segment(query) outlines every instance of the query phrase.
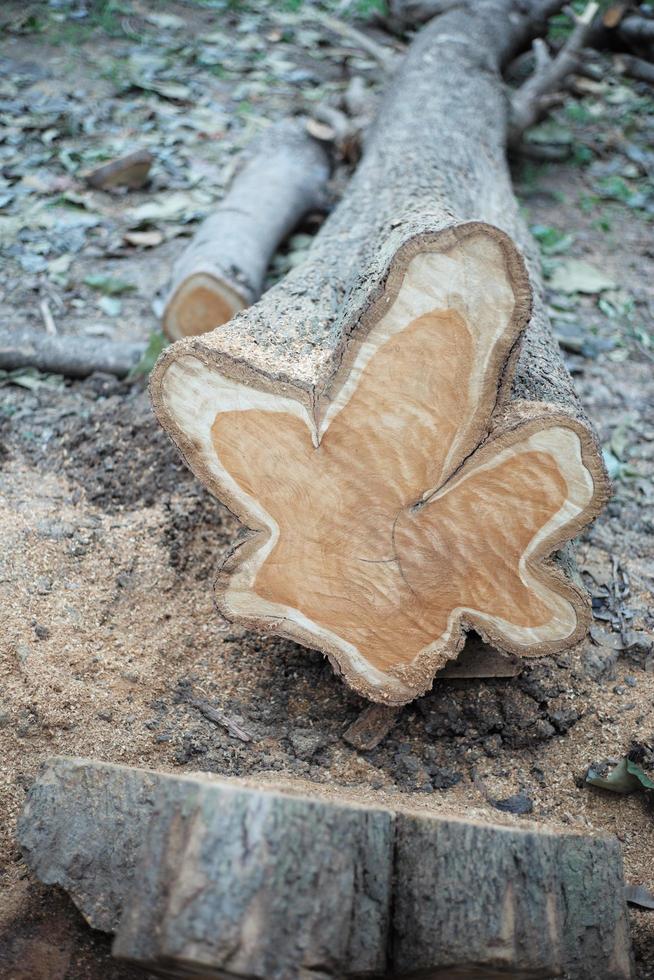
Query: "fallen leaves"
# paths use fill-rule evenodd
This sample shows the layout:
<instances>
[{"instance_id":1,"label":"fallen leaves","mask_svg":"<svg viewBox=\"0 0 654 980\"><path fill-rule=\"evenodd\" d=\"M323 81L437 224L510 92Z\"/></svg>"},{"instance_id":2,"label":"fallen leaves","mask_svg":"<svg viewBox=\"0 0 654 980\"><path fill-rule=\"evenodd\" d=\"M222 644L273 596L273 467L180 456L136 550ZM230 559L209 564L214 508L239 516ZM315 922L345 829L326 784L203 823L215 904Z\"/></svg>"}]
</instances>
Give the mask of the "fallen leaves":
<instances>
[{"instance_id":1,"label":"fallen leaves","mask_svg":"<svg viewBox=\"0 0 654 980\"><path fill-rule=\"evenodd\" d=\"M575 293L598 294L606 290L616 289L616 284L603 272L592 265L580 259L570 258L558 263L551 275L549 285L552 290L570 294Z\"/></svg>"},{"instance_id":2,"label":"fallen leaves","mask_svg":"<svg viewBox=\"0 0 654 980\"><path fill-rule=\"evenodd\" d=\"M155 198L133 209L126 215L130 228L139 228L143 226L169 222L188 222L203 216L211 202L211 196L197 191L193 193L178 191Z\"/></svg>"},{"instance_id":3,"label":"fallen leaves","mask_svg":"<svg viewBox=\"0 0 654 980\"><path fill-rule=\"evenodd\" d=\"M113 276L100 274L95 274L87 276L84 280L84 283L93 289L102 293L106 296L117 296L134 290L136 287L131 283Z\"/></svg>"},{"instance_id":4,"label":"fallen leaves","mask_svg":"<svg viewBox=\"0 0 654 980\"><path fill-rule=\"evenodd\" d=\"M593 764L589 768L586 775L586 783L619 794L629 794L642 789L649 790L654 789L654 781L645 773L643 769L627 756L620 760L611 770L606 763Z\"/></svg>"}]
</instances>

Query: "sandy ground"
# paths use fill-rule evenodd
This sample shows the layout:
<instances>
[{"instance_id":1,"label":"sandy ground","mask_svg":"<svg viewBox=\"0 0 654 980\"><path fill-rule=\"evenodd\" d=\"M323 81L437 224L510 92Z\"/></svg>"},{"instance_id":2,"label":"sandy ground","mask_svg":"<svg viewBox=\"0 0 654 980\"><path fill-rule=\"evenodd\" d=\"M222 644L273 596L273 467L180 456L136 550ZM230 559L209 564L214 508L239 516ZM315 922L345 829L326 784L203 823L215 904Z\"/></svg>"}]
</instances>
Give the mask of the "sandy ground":
<instances>
[{"instance_id":1,"label":"sandy ground","mask_svg":"<svg viewBox=\"0 0 654 980\"><path fill-rule=\"evenodd\" d=\"M54 754L70 754L172 771L305 779L321 787L383 792L424 808L617 834L623 845L627 880L654 888L654 822L646 793L621 796L590 788L583 779L590 762L620 758L637 743L646 767L653 763L654 719L652 460L654 456L652 214L614 185L617 178L635 195L651 180L654 103L649 92L614 76L607 61L607 81L557 118L574 140L574 158L560 164L518 166L515 180L531 222L559 233L560 250L544 257L550 264L580 257L614 282L600 294L553 294L553 314L583 401L611 455L617 493L604 514L578 545L579 562L598 617L591 637L578 649L548 662L530 662L517 678L436 682L431 693L406 708L379 749L358 753L341 736L365 703L345 688L321 657L293 644L248 633L221 620L213 605L211 582L216 567L238 530L234 520L187 472L152 417L143 382L128 384L98 376L72 384L37 378L37 385L0 387L0 604L4 613L0 641L0 975L15 980L111 980L138 975L109 959L109 940L88 930L66 897L41 886L26 870L14 835L15 821L40 762ZM258 71L277 80L267 86L237 65L254 57L231 14L220 23L235 65L222 75L201 66L218 14L195 9L190 53L180 54L179 28L146 20L160 5L139 3L130 24L139 37L109 35L100 26L84 37L30 31L29 25L8 35L3 52L14 89L1 97L37 117L41 98L67 100L74 107L46 129L22 125L2 144L9 191L18 168L47 190L27 192L3 206L9 219L45 202L50 225L43 227L43 210L7 249L0 282L3 326L40 325L39 301L48 299L60 330L144 340L157 324L150 305L188 226L161 219L162 244L136 251L121 240L134 207L178 193L189 194L188 209L206 210L201 193L218 194L234 151L250 136L254 119L274 115L344 85L348 71L359 70L374 83L374 66L334 47L319 59L310 57L312 27L294 21L282 55ZM149 190L124 196L89 194L76 182L76 168L103 143L133 145L136 139L161 150ZM175 52L178 82L189 86L194 111L204 106L224 121L225 137L207 139L182 124L190 109L151 90L120 88L130 57ZM92 270L126 279L136 288L122 297L120 315L109 315L83 280ZM654 977L654 913L631 910L639 979ZM247 727L254 739L245 745L208 721L189 704L190 695L208 699ZM525 817L500 814L492 803L520 793L532 802ZM257 36L277 28L274 14L252 6ZM99 218L89 231L71 231L70 210ZM169 4L165 11L188 20L190 6ZM87 107L98 120L86 131L78 119ZM60 199L62 193L83 195L84 207ZM166 63L148 84L166 82Z\"/></svg>"}]
</instances>

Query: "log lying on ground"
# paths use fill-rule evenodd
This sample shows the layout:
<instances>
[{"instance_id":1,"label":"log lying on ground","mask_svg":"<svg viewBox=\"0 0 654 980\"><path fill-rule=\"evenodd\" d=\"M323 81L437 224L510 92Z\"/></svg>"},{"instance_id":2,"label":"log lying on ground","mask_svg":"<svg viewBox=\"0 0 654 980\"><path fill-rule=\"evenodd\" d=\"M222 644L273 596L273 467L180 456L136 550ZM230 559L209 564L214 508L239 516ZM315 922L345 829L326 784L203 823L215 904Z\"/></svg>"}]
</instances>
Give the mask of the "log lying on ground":
<instances>
[{"instance_id":1,"label":"log lying on ground","mask_svg":"<svg viewBox=\"0 0 654 980\"><path fill-rule=\"evenodd\" d=\"M372 700L401 705L429 688L436 671L457 654L470 627L501 651L537 656L569 648L584 636L590 618L586 593L547 559L601 510L609 488L595 439L576 397L546 318L538 253L519 214L506 163L507 105L499 70L527 41L540 6L493 0L450 10L420 31L387 95L352 185L315 240L306 262L222 330L174 345L163 354L150 378L154 409L195 473L253 532L225 562L217 582L217 600L224 616L253 628L268 630L324 651L353 687Z\"/></svg>"},{"instance_id":2,"label":"log lying on ground","mask_svg":"<svg viewBox=\"0 0 654 980\"><path fill-rule=\"evenodd\" d=\"M271 980L360 977L485 977L544 978L564 975L571 980L626 980L630 975L631 958L620 849L616 839L547 832L533 824L505 826L396 810L249 786L240 782L181 777L74 759L51 759L30 791L18 830L26 861L43 882L65 887L92 927L116 933L113 954L174 977L211 976Z\"/></svg>"},{"instance_id":3,"label":"log lying on ground","mask_svg":"<svg viewBox=\"0 0 654 980\"><path fill-rule=\"evenodd\" d=\"M147 347L144 343L137 343L110 341L95 338L66 335L55 335L22 330L0 333L0 370L11 371L26 368L32 368L45 373L59 374L73 378L84 378L95 372L102 372L124 378L136 365Z\"/></svg>"},{"instance_id":4,"label":"log lying on ground","mask_svg":"<svg viewBox=\"0 0 654 980\"><path fill-rule=\"evenodd\" d=\"M276 249L307 212L325 206L325 188L330 169L326 150L309 135L301 121L287 121L271 126L255 143L244 158L244 164L218 208L204 222L188 247L175 264L163 315L164 330L171 339L201 334L222 325L260 296L268 264Z\"/></svg>"}]
</instances>

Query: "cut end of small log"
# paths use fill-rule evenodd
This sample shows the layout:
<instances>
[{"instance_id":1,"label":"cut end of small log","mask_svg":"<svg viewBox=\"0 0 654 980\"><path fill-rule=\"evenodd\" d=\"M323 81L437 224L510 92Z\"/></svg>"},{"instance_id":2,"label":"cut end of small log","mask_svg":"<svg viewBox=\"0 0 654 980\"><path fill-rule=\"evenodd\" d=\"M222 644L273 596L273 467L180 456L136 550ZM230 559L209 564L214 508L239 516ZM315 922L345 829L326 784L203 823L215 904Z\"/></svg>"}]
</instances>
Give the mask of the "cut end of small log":
<instances>
[{"instance_id":1,"label":"cut end of small log","mask_svg":"<svg viewBox=\"0 0 654 980\"><path fill-rule=\"evenodd\" d=\"M234 316L249 305L248 297L238 292L227 282L209 274L200 273L183 280L166 306L163 323L164 332L172 341L191 336L195 336L206 333L225 324Z\"/></svg>"},{"instance_id":2,"label":"cut end of small log","mask_svg":"<svg viewBox=\"0 0 654 980\"><path fill-rule=\"evenodd\" d=\"M257 300L261 294L268 265L277 248L308 212L324 208L326 201L325 187L330 173L330 161L325 149L307 131L302 120L290 119L273 125L263 132L244 155L242 164L226 195L200 227L173 267L164 307L163 330L173 340L206 333L226 323L237 313Z\"/></svg>"},{"instance_id":3,"label":"cut end of small log","mask_svg":"<svg viewBox=\"0 0 654 980\"><path fill-rule=\"evenodd\" d=\"M247 348L237 349L230 330L168 349L152 376L155 410L196 474L254 533L224 563L216 593L223 615L253 628L269 630L325 652L353 688L374 701L402 705L431 687L435 673L460 651L469 628L504 652L540 657L572 646L584 636L590 618L586 595L545 560L599 512L607 496L607 483L590 432L565 412L539 402L515 402L498 414L503 392L511 382L517 345L530 313L531 293L523 260L507 235L492 226L475 221L413 236L396 252L373 297L343 329L348 345L337 352L337 370L319 379L319 362L304 370L318 379L311 397L263 352L264 371Z\"/></svg>"}]
</instances>

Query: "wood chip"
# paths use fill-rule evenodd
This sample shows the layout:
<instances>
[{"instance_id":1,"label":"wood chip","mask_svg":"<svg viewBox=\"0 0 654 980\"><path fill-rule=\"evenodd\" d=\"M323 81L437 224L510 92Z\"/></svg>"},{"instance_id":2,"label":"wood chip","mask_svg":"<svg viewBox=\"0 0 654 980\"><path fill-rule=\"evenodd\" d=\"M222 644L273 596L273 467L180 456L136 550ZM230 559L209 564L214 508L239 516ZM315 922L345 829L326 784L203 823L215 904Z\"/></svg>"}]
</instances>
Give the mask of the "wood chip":
<instances>
[{"instance_id":1,"label":"wood chip","mask_svg":"<svg viewBox=\"0 0 654 980\"><path fill-rule=\"evenodd\" d=\"M625 887L625 899L630 905L634 905L646 910L654 910L654 892L641 885L627 884Z\"/></svg>"},{"instance_id":2,"label":"wood chip","mask_svg":"<svg viewBox=\"0 0 654 980\"><path fill-rule=\"evenodd\" d=\"M107 189L122 186L132 189L138 189L146 183L154 156L148 151L142 149L120 158L114 160L86 174L84 179L89 186L98 189Z\"/></svg>"},{"instance_id":3,"label":"wood chip","mask_svg":"<svg viewBox=\"0 0 654 980\"><path fill-rule=\"evenodd\" d=\"M365 709L345 731L342 737L349 744L360 751L368 751L376 748L389 733L395 724L402 708L380 704L372 704Z\"/></svg>"},{"instance_id":4,"label":"wood chip","mask_svg":"<svg viewBox=\"0 0 654 980\"><path fill-rule=\"evenodd\" d=\"M149 248L150 247L156 247L164 241L164 236L162 232L157 230L150 230L146 231L134 231L126 232L123 236L123 240L129 244L139 247Z\"/></svg>"}]
</instances>

